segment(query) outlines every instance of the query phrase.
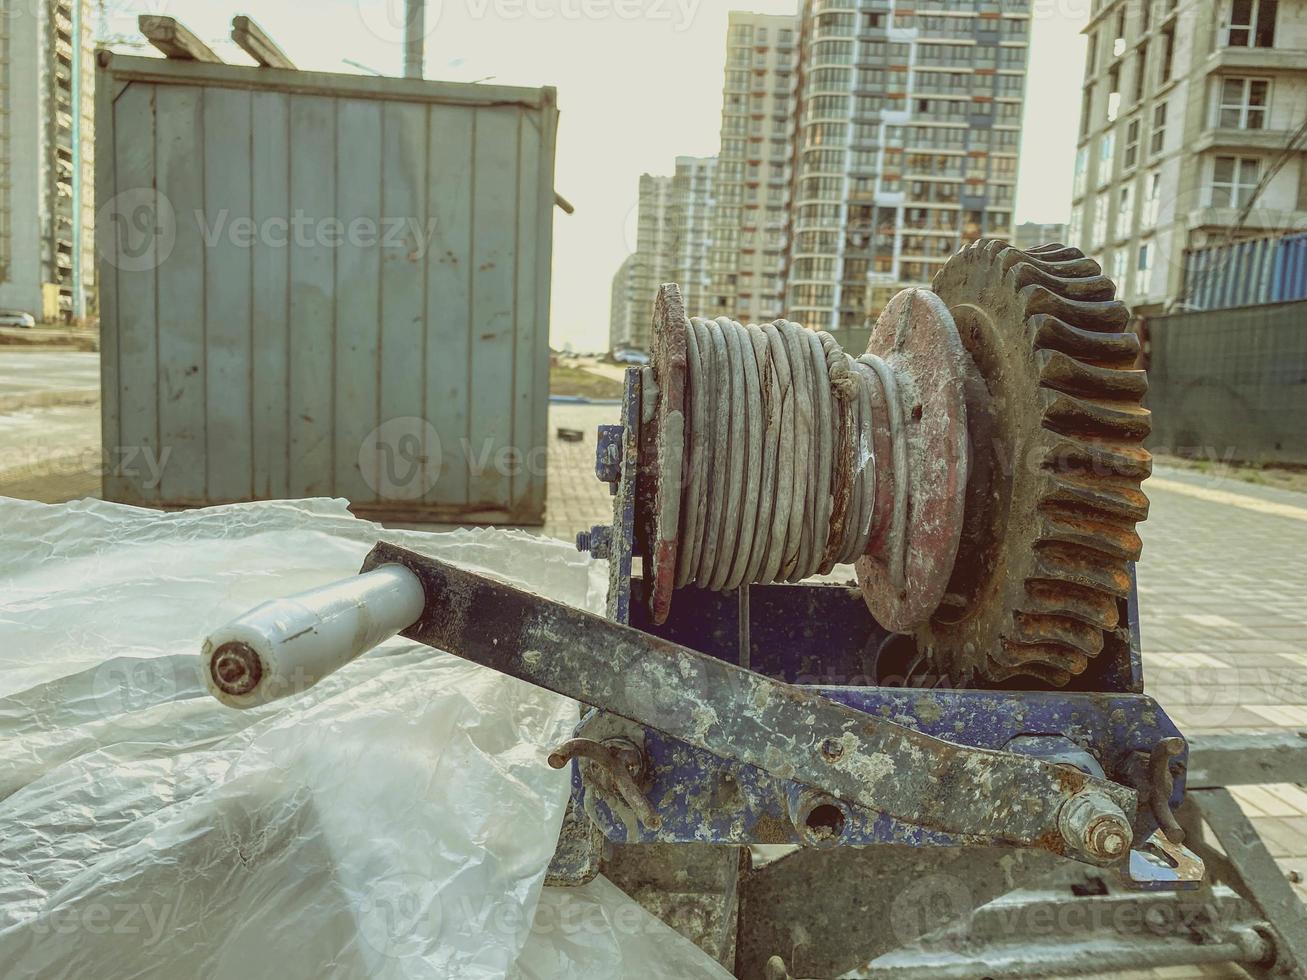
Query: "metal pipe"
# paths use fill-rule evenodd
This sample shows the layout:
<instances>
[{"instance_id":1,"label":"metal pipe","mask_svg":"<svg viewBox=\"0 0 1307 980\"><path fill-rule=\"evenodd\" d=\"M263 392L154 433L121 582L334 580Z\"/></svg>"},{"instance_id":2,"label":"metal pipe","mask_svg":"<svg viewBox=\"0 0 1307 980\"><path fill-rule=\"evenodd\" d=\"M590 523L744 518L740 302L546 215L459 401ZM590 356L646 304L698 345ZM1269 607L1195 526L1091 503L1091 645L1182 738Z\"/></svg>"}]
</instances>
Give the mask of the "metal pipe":
<instances>
[{"instance_id":1,"label":"metal pipe","mask_svg":"<svg viewBox=\"0 0 1307 980\"><path fill-rule=\"evenodd\" d=\"M1114 974L1128 970L1230 963L1252 965L1266 963L1275 951L1264 935L1249 925L1233 927L1216 941L1199 943L1188 937L1156 942L1140 941L1137 937L1111 936L1070 943L1061 938L1051 942L1034 941L989 949L969 947L965 957L911 950L875 963L869 970L854 971L850 976L899 980L1008 980L1021 980L1034 976L1069 976Z\"/></svg>"},{"instance_id":2,"label":"metal pipe","mask_svg":"<svg viewBox=\"0 0 1307 980\"><path fill-rule=\"evenodd\" d=\"M406 0L405 35L405 68L404 73L406 78L420 79L424 77L425 13L425 0Z\"/></svg>"},{"instance_id":3,"label":"metal pipe","mask_svg":"<svg viewBox=\"0 0 1307 980\"><path fill-rule=\"evenodd\" d=\"M211 634L202 649L203 675L210 694L232 708L249 708L300 693L380 643L414 624L421 617L425 601L423 587L415 574L402 566L393 564L310 591L264 603Z\"/></svg>"}]
</instances>

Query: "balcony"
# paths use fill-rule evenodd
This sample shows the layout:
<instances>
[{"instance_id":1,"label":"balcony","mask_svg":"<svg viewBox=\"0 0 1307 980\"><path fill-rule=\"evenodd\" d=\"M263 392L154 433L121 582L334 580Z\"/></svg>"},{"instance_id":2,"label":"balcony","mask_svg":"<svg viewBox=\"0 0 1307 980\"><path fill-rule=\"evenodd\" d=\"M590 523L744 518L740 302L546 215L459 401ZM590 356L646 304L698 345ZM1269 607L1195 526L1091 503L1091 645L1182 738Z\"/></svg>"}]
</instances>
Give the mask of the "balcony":
<instances>
[{"instance_id":1,"label":"balcony","mask_svg":"<svg viewBox=\"0 0 1307 980\"><path fill-rule=\"evenodd\" d=\"M1216 149L1251 150L1277 153L1285 148L1293 134L1287 130L1271 130L1217 128L1205 130L1192 146L1191 152L1198 153Z\"/></svg>"},{"instance_id":2,"label":"balcony","mask_svg":"<svg viewBox=\"0 0 1307 980\"><path fill-rule=\"evenodd\" d=\"M1203 207L1194 209L1187 213L1186 220L1189 231L1205 229L1226 229L1239 226L1243 232L1263 231L1280 234L1307 230L1307 210L1285 211L1257 204L1241 222L1240 210L1229 208Z\"/></svg>"},{"instance_id":3,"label":"balcony","mask_svg":"<svg viewBox=\"0 0 1307 980\"><path fill-rule=\"evenodd\" d=\"M1307 58L1302 50L1264 48L1226 47L1218 50L1208 57L1205 70L1207 74L1234 72L1265 74L1307 74Z\"/></svg>"}]
</instances>

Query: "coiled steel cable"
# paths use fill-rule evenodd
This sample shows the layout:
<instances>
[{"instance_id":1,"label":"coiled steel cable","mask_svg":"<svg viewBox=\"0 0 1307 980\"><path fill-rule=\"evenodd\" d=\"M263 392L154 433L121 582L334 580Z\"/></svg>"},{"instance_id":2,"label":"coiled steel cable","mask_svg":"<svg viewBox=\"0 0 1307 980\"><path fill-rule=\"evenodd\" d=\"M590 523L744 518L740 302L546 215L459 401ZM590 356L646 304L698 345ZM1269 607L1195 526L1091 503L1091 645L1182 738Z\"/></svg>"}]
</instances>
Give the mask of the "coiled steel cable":
<instances>
[{"instance_id":1,"label":"coiled steel cable","mask_svg":"<svg viewBox=\"0 0 1307 980\"><path fill-rule=\"evenodd\" d=\"M725 591L747 583L796 582L862 556L883 521L890 519L888 541L901 541L907 503L896 491L890 515L876 513L878 486L873 422L887 428L894 457L904 454L897 437L901 427L893 370L872 354L855 359L844 352L829 333L810 331L787 320L747 326L724 317L713 320L692 317L687 337L686 477L684 481L676 584ZM895 458L894 473L903 473L902 463Z\"/></svg>"}]
</instances>

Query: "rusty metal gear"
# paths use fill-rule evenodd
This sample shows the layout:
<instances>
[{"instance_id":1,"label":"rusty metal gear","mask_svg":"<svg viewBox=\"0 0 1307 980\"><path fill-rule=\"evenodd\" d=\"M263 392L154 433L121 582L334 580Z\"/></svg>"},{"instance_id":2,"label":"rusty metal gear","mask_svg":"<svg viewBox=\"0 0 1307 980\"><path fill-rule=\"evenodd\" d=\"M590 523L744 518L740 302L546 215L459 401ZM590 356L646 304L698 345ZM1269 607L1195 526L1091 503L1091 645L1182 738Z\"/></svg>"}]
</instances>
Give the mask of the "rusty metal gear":
<instances>
[{"instance_id":1,"label":"rusty metal gear","mask_svg":"<svg viewBox=\"0 0 1307 980\"><path fill-rule=\"evenodd\" d=\"M952 314L976 369L967 384L967 420L972 449L962 543L944 601L915 638L938 670L960 683L1030 676L1060 687L1085 671L1119 625L1119 600L1129 590L1128 564L1141 554L1136 524L1147 517L1148 501L1140 486L1151 472L1151 457L1142 444L1150 429L1149 414L1141 403L1147 387L1146 373L1134 369L1139 339L1126 329L1130 314L1098 264L1073 247L1050 245L1024 252L999 241L979 241L951 258L932 285Z\"/></svg>"}]
</instances>

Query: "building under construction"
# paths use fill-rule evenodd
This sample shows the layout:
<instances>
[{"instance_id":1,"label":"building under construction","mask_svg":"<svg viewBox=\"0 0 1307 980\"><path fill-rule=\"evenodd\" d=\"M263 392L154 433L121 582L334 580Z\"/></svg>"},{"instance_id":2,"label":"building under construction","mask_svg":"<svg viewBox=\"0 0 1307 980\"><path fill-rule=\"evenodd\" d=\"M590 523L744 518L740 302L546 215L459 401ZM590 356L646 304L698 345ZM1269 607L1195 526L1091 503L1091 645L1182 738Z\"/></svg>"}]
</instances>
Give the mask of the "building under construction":
<instances>
[{"instance_id":1,"label":"building under construction","mask_svg":"<svg viewBox=\"0 0 1307 980\"><path fill-rule=\"evenodd\" d=\"M93 106L93 43L88 0L34 0L30 3L7 5L0 22L0 309L23 311L45 319L79 321L94 310L94 166L91 134Z\"/></svg>"}]
</instances>

